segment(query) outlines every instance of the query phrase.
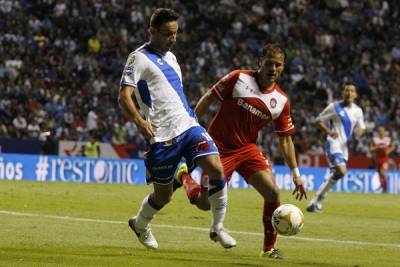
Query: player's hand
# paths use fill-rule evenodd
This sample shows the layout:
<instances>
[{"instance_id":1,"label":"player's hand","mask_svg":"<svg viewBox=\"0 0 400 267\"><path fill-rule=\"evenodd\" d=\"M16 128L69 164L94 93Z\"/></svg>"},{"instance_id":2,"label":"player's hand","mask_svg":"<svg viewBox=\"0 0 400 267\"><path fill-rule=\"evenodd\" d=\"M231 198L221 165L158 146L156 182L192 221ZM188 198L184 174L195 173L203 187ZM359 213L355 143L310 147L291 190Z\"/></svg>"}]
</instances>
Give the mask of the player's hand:
<instances>
[{"instance_id":1,"label":"player's hand","mask_svg":"<svg viewBox=\"0 0 400 267\"><path fill-rule=\"evenodd\" d=\"M149 140L150 139L155 136L155 130L157 127L156 125L145 120L141 120L141 121L137 123L137 125L138 129L145 138Z\"/></svg>"},{"instance_id":2,"label":"player's hand","mask_svg":"<svg viewBox=\"0 0 400 267\"><path fill-rule=\"evenodd\" d=\"M339 136L338 135L337 132L333 131L331 131L327 134L330 136L335 139Z\"/></svg>"},{"instance_id":3,"label":"player's hand","mask_svg":"<svg viewBox=\"0 0 400 267\"><path fill-rule=\"evenodd\" d=\"M303 198L307 199L307 195L305 189L303 185L303 183L300 177L299 176L297 177L293 177L293 181L295 185L295 188L291 195L294 195L296 199L297 200L302 200Z\"/></svg>"}]
</instances>

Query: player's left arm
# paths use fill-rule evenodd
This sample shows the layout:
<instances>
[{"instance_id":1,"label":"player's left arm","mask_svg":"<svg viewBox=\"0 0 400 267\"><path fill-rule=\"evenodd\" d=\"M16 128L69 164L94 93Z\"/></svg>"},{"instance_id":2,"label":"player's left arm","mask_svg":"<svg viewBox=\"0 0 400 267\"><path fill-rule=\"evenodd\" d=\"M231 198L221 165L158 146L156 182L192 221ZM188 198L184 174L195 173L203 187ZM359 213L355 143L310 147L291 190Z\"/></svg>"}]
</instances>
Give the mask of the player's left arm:
<instances>
[{"instance_id":1,"label":"player's left arm","mask_svg":"<svg viewBox=\"0 0 400 267\"><path fill-rule=\"evenodd\" d=\"M292 174L294 185L295 183L295 188L292 194L295 194L296 199L301 200L304 196L306 200L307 199L307 195L301 179L299 170L297 165L296 156L294 145L292 139L290 135L286 136L279 136L279 144L281 152L282 153L286 163L290 169Z\"/></svg>"},{"instance_id":2,"label":"player's left arm","mask_svg":"<svg viewBox=\"0 0 400 267\"><path fill-rule=\"evenodd\" d=\"M295 183L295 188L292 194L295 195L296 199L301 200L304 196L306 200L307 198L306 192L301 179L299 170L297 165L295 149L291 136L295 133L295 128L292 122L291 114L290 109L290 103L288 99L283 108L281 113L278 118L273 121L275 130L279 137L279 143L280 149L282 153L286 163L290 169L292 174L294 185Z\"/></svg>"},{"instance_id":3,"label":"player's left arm","mask_svg":"<svg viewBox=\"0 0 400 267\"><path fill-rule=\"evenodd\" d=\"M360 112L357 123L357 127L354 130L354 134L356 138L358 138L362 136L365 132L366 128L364 120L364 118L362 110L360 108Z\"/></svg>"},{"instance_id":4,"label":"player's left arm","mask_svg":"<svg viewBox=\"0 0 400 267\"><path fill-rule=\"evenodd\" d=\"M212 89L209 89L200 99L196 106L194 110L196 114L197 118L199 118L200 119L207 111L212 104L217 100L213 94L212 91Z\"/></svg>"}]
</instances>

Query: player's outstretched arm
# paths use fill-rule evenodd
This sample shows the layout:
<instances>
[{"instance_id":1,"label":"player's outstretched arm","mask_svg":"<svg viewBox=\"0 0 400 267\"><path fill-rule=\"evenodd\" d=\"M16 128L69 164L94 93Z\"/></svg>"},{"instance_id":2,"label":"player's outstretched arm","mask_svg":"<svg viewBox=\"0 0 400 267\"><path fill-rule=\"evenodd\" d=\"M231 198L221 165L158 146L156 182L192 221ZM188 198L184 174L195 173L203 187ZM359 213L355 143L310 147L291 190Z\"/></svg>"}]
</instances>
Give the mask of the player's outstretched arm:
<instances>
[{"instance_id":1,"label":"player's outstretched arm","mask_svg":"<svg viewBox=\"0 0 400 267\"><path fill-rule=\"evenodd\" d=\"M200 99L196 106L194 112L195 110L196 115L199 119L206 113L209 108L216 100L217 99L213 96L212 91L210 88Z\"/></svg>"},{"instance_id":2,"label":"player's outstretched arm","mask_svg":"<svg viewBox=\"0 0 400 267\"><path fill-rule=\"evenodd\" d=\"M295 185L295 188L292 194L295 195L295 198L302 201L303 197L307 200L307 195L300 176L299 170L297 165L294 144L293 144L291 136L281 136L280 135L279 140L280 149L285 159L285 161L290 169L292 173L293 181Z\"/></svg>"},{"instance_id":3,"label":"player's outstretched arm","mask_svg":"<svg viewBox=\"0 0 400 267\"><path fill-rule=\"evenodd\" d=\"M156 127L155 125L144 120L134 104L132 99L132 95L134 88L131 86L126 85L122 85L120 89L119 96L119 103L122 109L127 116L135 123L139 130L145 138L149 139L155 136L154 130Z\"/></svg>"}]
</instances>

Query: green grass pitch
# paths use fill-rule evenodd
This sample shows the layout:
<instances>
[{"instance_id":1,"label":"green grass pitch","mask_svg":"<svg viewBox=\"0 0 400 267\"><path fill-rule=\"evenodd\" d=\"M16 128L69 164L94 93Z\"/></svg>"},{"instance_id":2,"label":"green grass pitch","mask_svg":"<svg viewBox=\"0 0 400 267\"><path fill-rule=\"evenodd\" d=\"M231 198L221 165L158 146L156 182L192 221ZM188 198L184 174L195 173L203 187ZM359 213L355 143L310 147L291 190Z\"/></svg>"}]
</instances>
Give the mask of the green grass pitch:
<instances>
[{"instance_id":1,"label":"green grass pitch","mask_svg":"<svg viewBox=\"0 0 400 267\"><path fill-rule=\"evenodd\" d=\"M229 190L229 204L225 225L238 241L238 247L226 250L209 240L208 233L210 222L210 212L201 211L190 205L182 189L175 193L172 202L159 213L152 223L152 229L159 243L159 249L155 251L148 250L141 246L127 225L127 219L136 212L144 196L151 191L151 186L135 185L82 184L64 183L47 183L20 181L0 181L0 266L207 266L320 266L324 267L337 266L400 266L400 195L387 195L330 193L327 200L322 214L312 214L305 212L305 225L301 232L293 238L278 237L277 248L281 249L287 259L281 261L258 257L263 238L261 218L262 199L253 189ZM290 192L283 191L281 195L281 202L295 204L304 211L307 202L298 202L291 197ZM313 196L313 192L309 192L309 198Z\"/></svg>"}]
</instances>

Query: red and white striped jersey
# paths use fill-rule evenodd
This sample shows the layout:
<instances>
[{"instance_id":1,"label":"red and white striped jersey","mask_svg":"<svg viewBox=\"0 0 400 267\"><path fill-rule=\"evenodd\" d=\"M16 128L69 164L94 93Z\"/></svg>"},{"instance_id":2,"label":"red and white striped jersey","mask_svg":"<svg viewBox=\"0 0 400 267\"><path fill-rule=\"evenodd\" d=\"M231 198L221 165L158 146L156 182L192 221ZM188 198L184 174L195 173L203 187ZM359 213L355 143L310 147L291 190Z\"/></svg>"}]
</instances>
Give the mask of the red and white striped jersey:
<instances>
[{"instance_id":1,"label":"red and white striped jersey","mask_svg":"<svg viewBox=\"0 0 400 267\"><path fill-rule=\"evenodd\" d=\"M274 126L275 132L280 136L286 136L295 134L295 128L292 122L290 107L290 102L286 94L275 83L272 89L268 90L259 86L256 79L257 73L252 70L235 70L224 77L212 87L212 92L221 102L221 106L211 123L208 131L216 143L220 151L235 149L251 143L256 143L259 130L267 124L272 121Z\"/></svg>"}]
</instances>

